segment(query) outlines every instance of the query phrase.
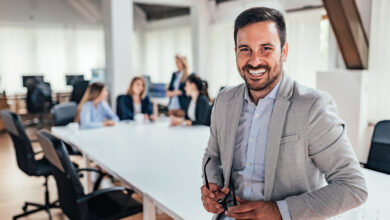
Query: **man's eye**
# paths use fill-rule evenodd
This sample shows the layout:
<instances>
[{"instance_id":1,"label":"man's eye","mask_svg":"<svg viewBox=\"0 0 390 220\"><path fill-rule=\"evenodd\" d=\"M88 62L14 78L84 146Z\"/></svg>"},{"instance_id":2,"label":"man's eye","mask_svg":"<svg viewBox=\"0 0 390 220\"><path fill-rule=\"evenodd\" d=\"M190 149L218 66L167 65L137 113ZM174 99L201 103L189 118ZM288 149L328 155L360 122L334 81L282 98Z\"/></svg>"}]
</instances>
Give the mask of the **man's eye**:
<instances>
[{"instance_id":1,"label":"man's eye","mask_svg":"<svg viewBox=\"0 0 390 220\"><path fill-rule=\"evenodd\" d=\"M239 51L244 52L246 52L250 50L247 48L243 48Z\"/></svg>"},{"instance_id":2,"label":"man's eye","mask_svg":"<svg viewBox=\"0 0 390 220\"><path fill-rule=\"evenodd\" d=\"M267 51L268 50L272 50L272 48L270 47L266 47L263 49Z\"/></svg>"}]
</instances>

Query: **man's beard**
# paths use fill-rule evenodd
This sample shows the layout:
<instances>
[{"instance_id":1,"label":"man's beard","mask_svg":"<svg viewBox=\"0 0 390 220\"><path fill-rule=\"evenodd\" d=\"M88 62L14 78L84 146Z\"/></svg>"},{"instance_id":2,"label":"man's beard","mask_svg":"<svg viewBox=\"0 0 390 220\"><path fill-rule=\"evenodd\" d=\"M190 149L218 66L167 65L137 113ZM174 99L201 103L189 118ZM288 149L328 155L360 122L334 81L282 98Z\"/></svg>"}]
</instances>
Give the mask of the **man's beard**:
<instances>
[{"instance_id":1,"label":"man's beard","mask_svg":"<svg viewBox=\"0 0 390 220\"><path fill-rule=\"evenodd\" d=\"M240 74L244 80L249 90L256 91L261 91L267 88L275 82L281 74L282 72L283 66L282 57L281 57L275 69L275 70L277 73L271 78L270 74L271 68L267 65L259 65L255 67L249 64L246 65L240 69L238 67ZM248 72L249 75L249 69L255 70L256 69L261 69L259 68L264 68L266 69L266 73L268 72L267 78L265 83L263 85L257 86L253 84L248 83L248 79L245 77L248 76L244 73L247 72Z\"/></svg>"}]
</instances>

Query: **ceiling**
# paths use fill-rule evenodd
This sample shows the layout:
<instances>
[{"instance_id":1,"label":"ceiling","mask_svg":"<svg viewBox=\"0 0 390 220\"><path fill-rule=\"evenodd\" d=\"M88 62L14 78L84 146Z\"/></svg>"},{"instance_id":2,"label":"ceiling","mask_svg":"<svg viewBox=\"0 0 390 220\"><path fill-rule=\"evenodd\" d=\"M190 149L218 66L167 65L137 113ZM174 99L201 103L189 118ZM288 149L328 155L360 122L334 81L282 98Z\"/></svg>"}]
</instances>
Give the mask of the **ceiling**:
<instances>
[{"instance_id":1,"label":"ceiling","mask_svg":"<svg viewBox=\"0 0 390 220\"><path fill-rule=\"evenodd\" d=\"M135 5L139 7L146 15L146 17L147 21L151 21L168 18L185 15L189 15L190 13L190 8L188 7L180 7L161 5L152 5L148 4L136 3Z\"/></svg>"}]
</instances>

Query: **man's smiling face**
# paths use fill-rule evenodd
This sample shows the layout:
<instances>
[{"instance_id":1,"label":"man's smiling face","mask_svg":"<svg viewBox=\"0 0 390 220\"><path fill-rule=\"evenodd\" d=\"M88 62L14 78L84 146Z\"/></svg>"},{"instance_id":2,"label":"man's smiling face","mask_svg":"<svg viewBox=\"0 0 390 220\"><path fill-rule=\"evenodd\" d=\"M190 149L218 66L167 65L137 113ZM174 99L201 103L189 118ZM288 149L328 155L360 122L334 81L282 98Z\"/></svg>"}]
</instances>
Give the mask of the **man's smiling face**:
<instances>
[{"instance_id":1,"label":"man's smiling face","mask_svg":"<svg viewBox=\"0 0 390 220\"><path fill-rule=\"evenodd\" d=\"M237 44L235 49L236 55L236 60L238 71L250 90L255 91L260 91L265 89L271 85L275 84L281 76L283 67L283 63L286 59L288 49L287 42L282 49L277 26L273 21L266 21L264 22L258 22L251 24L239 29L237 33Z\"/></svg>"}]
</instances>

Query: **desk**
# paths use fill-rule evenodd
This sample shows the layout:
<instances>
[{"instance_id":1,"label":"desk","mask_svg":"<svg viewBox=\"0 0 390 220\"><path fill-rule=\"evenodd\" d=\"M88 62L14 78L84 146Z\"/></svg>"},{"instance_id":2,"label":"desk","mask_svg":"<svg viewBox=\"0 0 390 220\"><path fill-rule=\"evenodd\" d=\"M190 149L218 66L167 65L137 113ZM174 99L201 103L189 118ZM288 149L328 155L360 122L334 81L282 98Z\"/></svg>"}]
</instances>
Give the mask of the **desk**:
<instances>
[{"instance_id":1,"label":"desk","mask_svg":"<svg viewBox=\"0 0 390 220\"><path fill-rule=\"evenodd\" d=\"M171 128L168 121L158 122L151 124L138 124L134 122L129 124L119 124L114 127L89 130L72 131L64 127L56 127L52 129L53 134L57 136L80 149L86 157L86 163L89 157L117 178L123 181L144 197L144 219L155 219L155 207L157 207L175 219L192 219L196 220L211 219L212 215L204 210L201 201L200 188L202 184L201 173L201 163L209 134L209 127L179 127ZM363 168L369 188L369 196L367 202L362 206L337 216L331 219L356 220L362 219L373 220L390 220L390 176Z\"/></svg>"},{"instance_id":2,"label":"desk","mask_svg":"<svg viewBox=\"0 0 390 220\"><path fill-rule=\"evenodd\" d=\"M170 128L168 121L151 124L136 124L135 122L127 124L119 124L114 127L109 127L87 130L72 131L64 127L56 127L52 129L52 133L57 136L80 149L84 154L116 177L123 181L144 197L144 219L155 219L155 206L176 219L211 219L212 215L204 210L201 200L200 188L202 184L201 174L201 167L204 150L207 144L209 133L209 127L180 127Z\"/></svg>"}]
</instances>

